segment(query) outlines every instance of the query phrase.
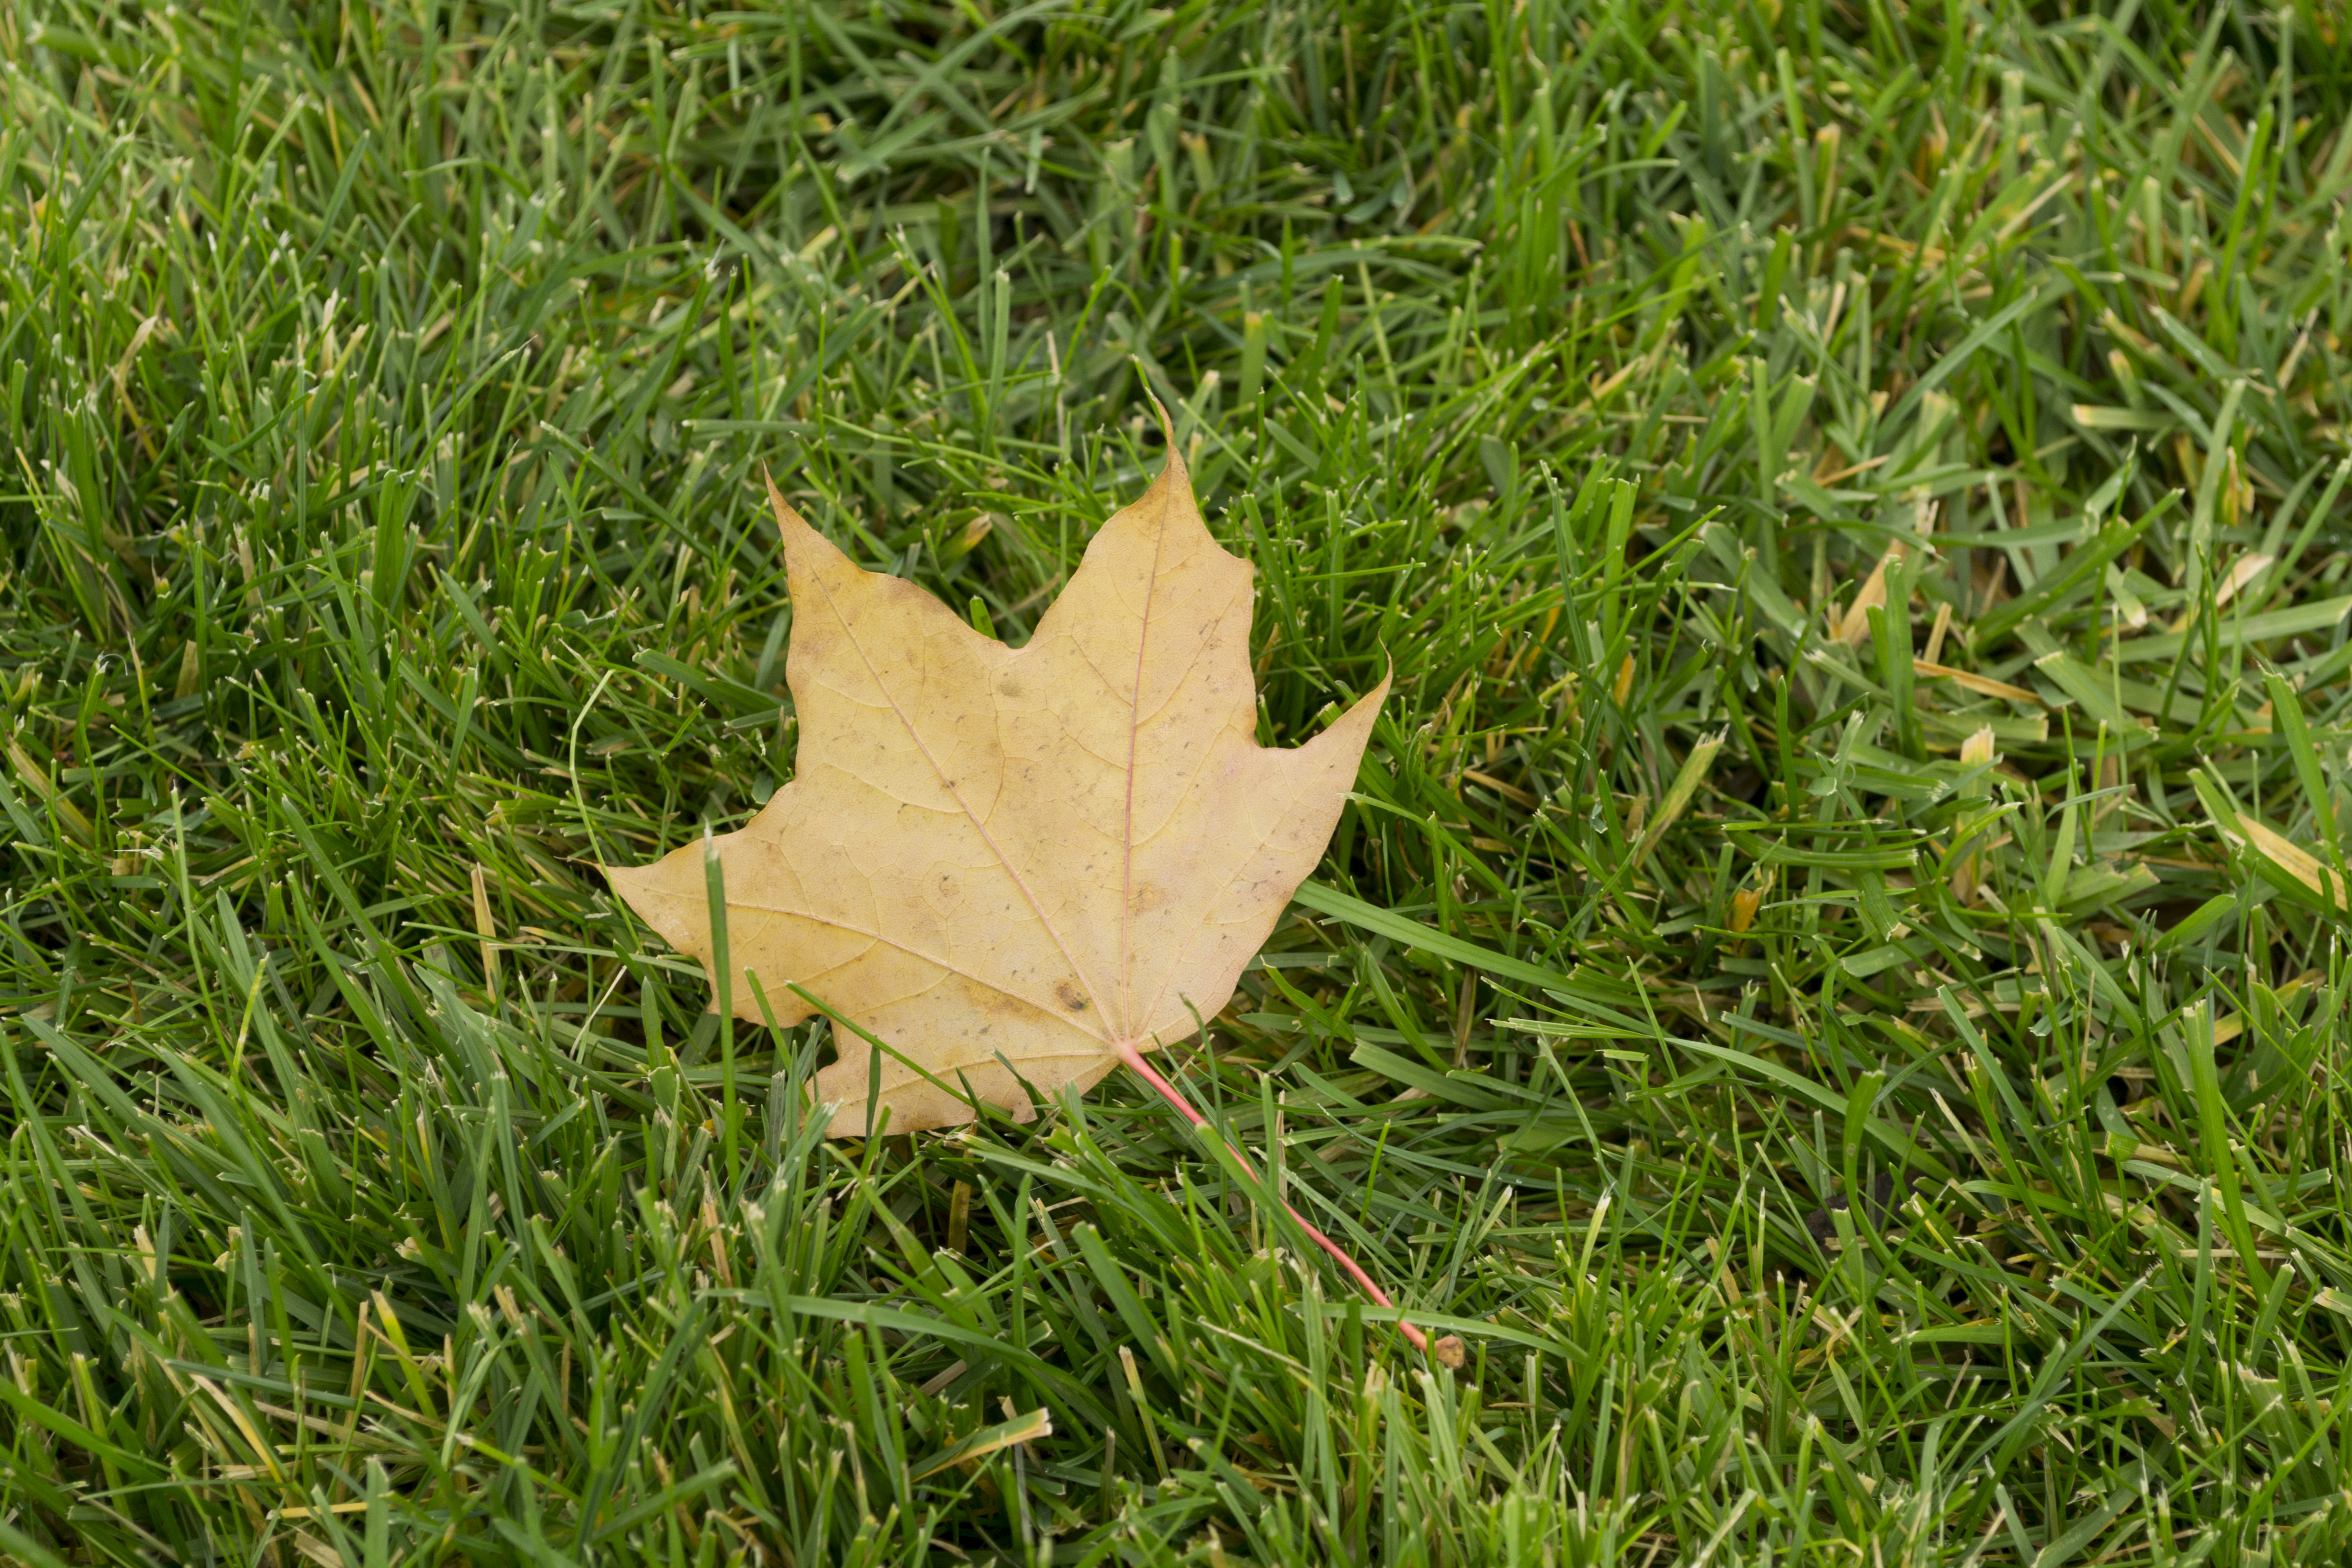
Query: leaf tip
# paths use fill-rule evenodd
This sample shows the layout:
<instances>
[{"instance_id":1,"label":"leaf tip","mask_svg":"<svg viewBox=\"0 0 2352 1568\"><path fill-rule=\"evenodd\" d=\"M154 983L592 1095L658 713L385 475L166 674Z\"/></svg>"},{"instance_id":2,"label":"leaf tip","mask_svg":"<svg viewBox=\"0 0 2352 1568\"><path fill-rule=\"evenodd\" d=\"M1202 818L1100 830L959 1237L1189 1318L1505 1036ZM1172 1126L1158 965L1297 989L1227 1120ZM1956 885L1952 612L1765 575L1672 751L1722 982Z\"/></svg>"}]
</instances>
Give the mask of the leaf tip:
<instances>
[{"instance_id":1,"label":"leaf tip","mask_svg":"<svg viewBox=\"0 0 2352 1568\"><path fill-rule=\"evenodd\" d=\"M802 534L814 533L814 530L786 500L772 477L772 473L763 464L761 476L778 530L788 551L797 532Z\"/></svg>"},{"instance_id":2,"label":"leaf tip","mask_svg":"<svg viewBox=\"0 0 2352 1568\"><path fill-rule=\"evenodd\" d=\"M639 919L679 952L699 958L701 950L700 934L675 906L676 900L665 897L662 874L671 857L649 865L635 867L599 865L612 889ZM698 849L699 845L688 845L688 849Z\"/></svg>"},{"instance_id":3,"label":"leaf tip","mask_svg":"<svg viewBox=\"0 0 2352 1568\"><path fill-rule=\"evenodd\" d=\"M1179 450L1171 416L1155 394L1146 385L1144 395L1150 403L1160 421L1166 447L1172 458L1177 457Z\"/></svg>"}]
</instances>

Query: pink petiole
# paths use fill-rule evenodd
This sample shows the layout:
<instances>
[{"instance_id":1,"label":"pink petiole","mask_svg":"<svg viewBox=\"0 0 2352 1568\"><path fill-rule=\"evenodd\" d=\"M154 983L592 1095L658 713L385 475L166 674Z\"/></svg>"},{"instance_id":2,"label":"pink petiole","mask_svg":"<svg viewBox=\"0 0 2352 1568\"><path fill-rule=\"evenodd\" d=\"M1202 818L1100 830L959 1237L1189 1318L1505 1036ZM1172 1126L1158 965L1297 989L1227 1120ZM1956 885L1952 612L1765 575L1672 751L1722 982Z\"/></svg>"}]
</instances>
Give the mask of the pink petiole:
<instances>
[{"instance_id":1,"label":"pink petiole","mask_svg":"<svg viewBox=\"0 0 2352 1568\"><path fill-rule=\"evenodd\" d=\"M1395 1304L1382 1289L1348 1252L1285 1201L1282 1205L1310 1238L1325 1251L1376 1305L1392 1310ZM1158 1072L1131 1041L1112 1040L1111 1045L1122 1062L1145 1080L1181 1114L1198 1128L1210 1125L1169 1080ZM1395 1326L1415 1349L1427 1353L1431 1347L1424 1332L1400 1315ZM1256 1172L1238 1145L1228 1142L1228 1146L1244 1167L1255 1179Z\"/></svg>"}]
</instances>

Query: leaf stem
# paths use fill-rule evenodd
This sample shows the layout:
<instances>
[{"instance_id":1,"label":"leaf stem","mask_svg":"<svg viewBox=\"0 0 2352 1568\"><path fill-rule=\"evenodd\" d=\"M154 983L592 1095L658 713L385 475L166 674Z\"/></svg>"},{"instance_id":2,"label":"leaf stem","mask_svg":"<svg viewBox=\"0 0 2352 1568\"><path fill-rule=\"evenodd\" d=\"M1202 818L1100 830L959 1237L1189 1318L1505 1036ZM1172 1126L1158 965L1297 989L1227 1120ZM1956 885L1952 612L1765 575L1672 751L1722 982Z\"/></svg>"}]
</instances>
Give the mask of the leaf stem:
<instances>
[{"instance_id":1,"label":"leaf stem","mask_svg":"<svg viewBox=\"0 0 2352 1568\"><path fill-rule=\"evenodd\" d=\"M1329 1255L1376 1305L1393 1310L1394 1302L1352 1256L1286 1201L1278 1198L1286 1210L1312 1240ZM1133 1042L1114 1039L1110 1044L1121 1061L1154 1089L1171 1106L1197 1128L1212 1126L1176 1088L1151 1066ZM1399 1331L1416 1350L1428 1352L1432 1347L1423 1332L1400 1314L1395 1322ZM1257 1173L1238 1144L1228 1138L1225 1145L1255 1180Z\"/></svg>"}]
</instances>

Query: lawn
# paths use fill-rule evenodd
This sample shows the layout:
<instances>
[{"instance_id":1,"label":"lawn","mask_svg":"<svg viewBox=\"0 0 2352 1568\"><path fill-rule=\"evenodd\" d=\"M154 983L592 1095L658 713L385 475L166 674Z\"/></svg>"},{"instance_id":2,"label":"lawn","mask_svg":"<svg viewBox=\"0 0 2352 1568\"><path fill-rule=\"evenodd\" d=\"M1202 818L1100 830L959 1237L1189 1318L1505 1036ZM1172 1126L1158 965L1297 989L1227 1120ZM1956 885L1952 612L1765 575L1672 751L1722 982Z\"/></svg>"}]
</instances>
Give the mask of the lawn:
<instances>
[{"instance_id":1,"label":"lawn","mask_svg":"<svg viewBox=\"0 0 2352 1568\"><path fill-rule=\"evenodd\" d=\"M2334 5L1438 2L552 1L278 5L16 0L0 5L0 1560L35 1565L523 1563L2324 1564L2352 1553L2351 898L2352 612L2352 26ZM831 1026L719 1028L703 976L616 901L599 872L741 824L794 770L790 606L761 471L842 547L1019 643L1103 521L1162 464L1166 405L1214 531L1256 565L1260 739L1293 744L1394 667L1395 684L1330 850L1207 1036L1159 1058L1291 1201L1466 1360L1432 1361L1129 1073L1027 1121L828 1142L803 1101Z\"/></svg>"}]
</instances>

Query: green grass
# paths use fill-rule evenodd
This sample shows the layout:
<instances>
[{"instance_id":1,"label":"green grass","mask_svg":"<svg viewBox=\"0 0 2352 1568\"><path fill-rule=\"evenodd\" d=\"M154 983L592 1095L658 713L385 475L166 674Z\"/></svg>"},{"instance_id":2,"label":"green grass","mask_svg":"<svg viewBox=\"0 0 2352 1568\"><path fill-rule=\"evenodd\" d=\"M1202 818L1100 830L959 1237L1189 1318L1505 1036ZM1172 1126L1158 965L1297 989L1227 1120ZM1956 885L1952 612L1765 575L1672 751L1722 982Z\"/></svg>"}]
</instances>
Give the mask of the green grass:
<instances>
[{"instance_id":1,"label":"green grass","mask_svg":"<svg viewBox=\"0 0 2352 1568\"><path fill-rule=\"evenodd\" d=\"M2334 5L1790 4L788 5L170 5L10 0L0 5L0 1558L34 1564L754 1563L2336 1563L2352 1548L2352 958L2346 953L2352 279L2352 26ZM1398 683L1329 857L1181 1079L1411 1312L1469 1344L1459 1373L1431 1365L1126 1075L1030 1124L828 1145L800 1109L824 1027L717 1036L700 976L620 910L595 872L741 821L793 769L787 604L760 469L846 547L1021 638L1105 518L1160 461L1147 393L1172 410L1214 527L1259 567L1263 737L1292 742L1394 659Z\"/></svg>"}]
</instances>

